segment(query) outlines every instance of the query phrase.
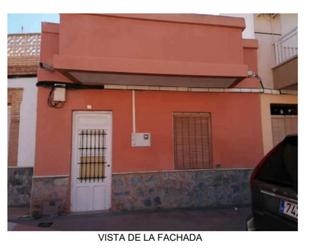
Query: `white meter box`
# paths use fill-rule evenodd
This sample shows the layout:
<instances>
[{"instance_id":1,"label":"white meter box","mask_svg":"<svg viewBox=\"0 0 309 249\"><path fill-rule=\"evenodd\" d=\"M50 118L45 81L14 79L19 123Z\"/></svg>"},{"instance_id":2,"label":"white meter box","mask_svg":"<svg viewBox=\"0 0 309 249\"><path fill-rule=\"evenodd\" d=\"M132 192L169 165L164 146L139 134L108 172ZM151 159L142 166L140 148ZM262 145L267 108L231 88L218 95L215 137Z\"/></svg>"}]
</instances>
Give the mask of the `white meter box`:
<instances>
[{"instance_id":1,"label":"white meter box","mask_svg":"<svg viewBox=\"0 0 309 249\"><path fill-rule=\"evenodd\" d=\"M151 134L149 133L132 133L131 136L131 143L132 147L147 147L151 146Z\"/></svg>"},{"instance_id":2,"label":"white meter box","mask_svg":"<svg viewBox=\"0 0 309 249\"><path fill-rule=\"evenodd\" d=\"M55 101L64 102L66 99L66 89L61 87L56 87L54 90L53 97L53 101Z\"/></svg>"}]
</instances>

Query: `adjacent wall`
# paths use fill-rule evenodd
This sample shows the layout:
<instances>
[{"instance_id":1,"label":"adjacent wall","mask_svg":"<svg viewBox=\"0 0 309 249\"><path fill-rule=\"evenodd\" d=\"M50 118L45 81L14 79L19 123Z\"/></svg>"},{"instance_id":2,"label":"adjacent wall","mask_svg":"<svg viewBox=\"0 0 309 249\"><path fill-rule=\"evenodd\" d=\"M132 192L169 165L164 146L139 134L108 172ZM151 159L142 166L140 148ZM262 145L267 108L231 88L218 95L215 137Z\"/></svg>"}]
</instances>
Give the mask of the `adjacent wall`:
<instances>
[{"instance_id":1,"label":"adjacent wall","mask_svg":"<svg viewBox=\"0 0 309 249\"><path fill-rule=\"evenodd\" d=\"M254 14L254 20L255 38L259 41L258 58L258 73L262 80L265 88L274 88L273 76L272 67L276 66L275 55L274 43L284 35L291 30L297 26L297 14L278 14L274 15L268 14Z\"/></svg>"},{"instance_id":2,"label":"adjacent wall","mask_svg":"<svg viewBox=\"0 0 309 249\"><path fill-rule=\"evenodd\" d=\"M18 139L18 153L17 166L22 167L34 167L35 143L36 123L37 89L36 85L37 81L37 77L32 77L30 78L12 78L8 79L8 88L16 88L23 89L23 95L20 110L19 138Z\"/></svg>"},{"instance_id":3,"label":"adjacent wall","mask_svg":"<svg viewBox=\"0 0 309 249\"><path fill-rule=\"evenodd\" d=\"M295 95L282 95L262 94L260 95L261 101L261 113L263 114L261 117L262 128L263 138L263 146L264 154L267 154L273 147L273 141L272 128L271 121L270 104L274 103L287 104L296 104L298 103L297 96Z\"/></svg>"}]
</instances>

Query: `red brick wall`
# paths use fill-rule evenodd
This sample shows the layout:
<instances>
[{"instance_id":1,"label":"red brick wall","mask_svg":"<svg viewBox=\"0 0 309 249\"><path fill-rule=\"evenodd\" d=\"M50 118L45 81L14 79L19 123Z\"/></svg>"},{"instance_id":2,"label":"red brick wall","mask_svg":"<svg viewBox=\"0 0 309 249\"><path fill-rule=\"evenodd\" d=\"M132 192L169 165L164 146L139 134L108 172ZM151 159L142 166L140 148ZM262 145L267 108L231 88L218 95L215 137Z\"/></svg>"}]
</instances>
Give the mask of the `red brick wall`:
<instances>
[{"instance_id":1,"label":"red brick wall","mask_svg":"<svg viewBox=\"0 0 309 249\"><path fill-rule=\"evenodd\" d=\"M10 117L10 128L9 132L8 157L8 165L11 166L17 166L18 150L19 126L20 120L20 105L22 101L23 88L12 88L8 90L8 105L11 106Z\"/></svg>"},{"instance_id":2,"label":"red brick wall","mask_svg":"<svg viewBox=\"0 0 309 249\"><path fill-rule=\"evenodd\" d=\"M37 56L21 56L19 57L8 57L8 74L9 76L20 75L36 75L39 61L39 57Z\"/></svg>"}]
</instances>

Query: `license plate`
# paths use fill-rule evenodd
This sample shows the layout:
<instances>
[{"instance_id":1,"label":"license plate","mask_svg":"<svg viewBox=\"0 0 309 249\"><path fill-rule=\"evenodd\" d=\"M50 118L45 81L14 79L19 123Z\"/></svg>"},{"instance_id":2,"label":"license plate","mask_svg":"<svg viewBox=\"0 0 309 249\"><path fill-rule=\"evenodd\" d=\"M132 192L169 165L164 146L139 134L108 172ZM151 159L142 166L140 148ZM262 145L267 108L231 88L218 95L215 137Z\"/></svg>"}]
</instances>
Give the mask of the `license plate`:
<instances>
[{"instance_id":1,"label":"license plate","mask_svg":"<svg viewBox=\"0 0 309 249\"><path fill-rule=\"evenodd\" d=\"M280 208L279 212L282 214L284 214L292 217L296 219L298 218L298 205L294 203L288 201L282 200L280 202Z\"/></svg>"}]
</instances>

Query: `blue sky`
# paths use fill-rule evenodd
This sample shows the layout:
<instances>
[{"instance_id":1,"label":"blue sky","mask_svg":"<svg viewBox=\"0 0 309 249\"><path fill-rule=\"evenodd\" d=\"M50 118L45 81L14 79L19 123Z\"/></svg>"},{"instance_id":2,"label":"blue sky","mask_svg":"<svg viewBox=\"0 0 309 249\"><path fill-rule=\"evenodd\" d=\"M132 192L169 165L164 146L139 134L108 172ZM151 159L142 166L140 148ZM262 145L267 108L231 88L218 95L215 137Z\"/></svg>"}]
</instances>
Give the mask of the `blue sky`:
<instances>
[{"instance_id":1,"label":"blue sky","mask_svg":"<svg viewBox=\"0 0 309 249\"><path fill-rule=\"evenodd\" d=\"M8 33L21 33L22 27L23 25L23 33L41 32L41 22L45 21L46 22L50 22L59 23L59 14L8 14Z\"/></svg>"}]
</instances>

